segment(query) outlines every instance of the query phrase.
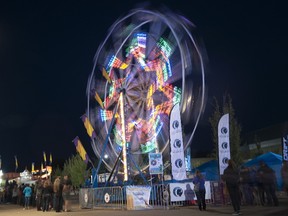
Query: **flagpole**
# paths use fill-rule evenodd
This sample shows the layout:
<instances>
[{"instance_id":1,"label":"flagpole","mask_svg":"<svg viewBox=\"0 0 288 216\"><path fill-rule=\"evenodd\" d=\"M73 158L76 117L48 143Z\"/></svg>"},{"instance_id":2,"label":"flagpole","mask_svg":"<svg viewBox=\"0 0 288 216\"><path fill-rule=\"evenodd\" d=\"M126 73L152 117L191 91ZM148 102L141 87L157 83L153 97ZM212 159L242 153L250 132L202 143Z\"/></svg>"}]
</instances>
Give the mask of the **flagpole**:
<instances>
[{"instance_id":1,"label":"flagpole","mask_svg":"<svg viewBox=\"0 0 288 216\"><path fill-rule=\"evenodd\" d=\"M15 159L15 174L17 172L18 166L18 162L16 154L14 157Z\"/></svg>"}]
</instances>

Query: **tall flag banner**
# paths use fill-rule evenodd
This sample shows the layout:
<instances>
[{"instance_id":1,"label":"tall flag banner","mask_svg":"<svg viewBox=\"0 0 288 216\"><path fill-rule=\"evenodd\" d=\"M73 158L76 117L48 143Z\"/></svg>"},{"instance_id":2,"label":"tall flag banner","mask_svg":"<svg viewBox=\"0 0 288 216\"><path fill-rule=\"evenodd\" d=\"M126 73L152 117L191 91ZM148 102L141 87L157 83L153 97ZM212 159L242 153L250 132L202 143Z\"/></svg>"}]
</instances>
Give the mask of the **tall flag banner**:
<instances>
[{"instance_id":1,"label":"tall flag banner","mask_svg":"<svg viewBox=\"0 0 288 216\"><path fill-rule=\"evenodd\" d=\"M50 166L52 163L52 153L50 153L49 162Z\"/></svg>"},{"instance_id":2,"label":"tall flag banner","mask_svg":"<svg viewBox=\"0 0 288 216\"><path fill-rule=\"evenodd\" d=\"M229 114L224 114L220 119L218 125L218 151L219 167L220 175L222 175L225 168L228 167L228 161L230 158L230 148L229 129Z\"/></svg>"},{"instance_id":3,"label":"tall flag banner","mask_svg":"<svg viewBox=\"0 0 288 216\"><path fill-rule=\"evenodd\" d=\"M284 161L288 161L288 134L285 136L283 136L283 147L282 145L283 153L283 158L282 156L283 160Z\"/></svg>"},{"instance_id":4,"label":"tall flag banner","mask_svg":"<svg viewBox=\"0 0 288 216\"><path fill-rule=\"evenodd\" d=\"M74 143L74 144L76 148L76 149L85 163L87 164L89 160L88 153L87 155L86 151L83 146L80 140L79 139L78 135L77 138L76 136L72 142Z\"/></svg>"},{"instance_id":5,"label":"tall flag banner","mask_svg":"<svg viewBox=\"0 0 288 216\"><path fill-rule=\"evenodd\" d=\"M14 156L15 160L15 170L19 169L18 168L18 160L16 155Z\"/></svg>"},{"instance_id":6,"label":"tall flag banner","mask_svg":"<svg viewBox=\"0 0 288 216\"><path fill-rule=\"evenodd\" d=\"M163 164L162 153L149 153L149 169L150 175L155 174L163 174Z\"/></svg>"},{"instance_id":7,"label":"tall flag banner","mask_svg":"<svg viewBox=\"0 0 288 216\"><path fill-rule=\"evenodd\" d=\"M47 160L46 159L46 154L44 150L43 153L43 157L45 165Z\"/></svg>"},{"instance_id":8,"label":"tall flag banner","mask_svg":"<svg viewBox=\"0 0 288 216\"><path fill-rule=\"evenodd\" d=\"M34 172L35 170L34 166L35 164L33 161L31 167L31 172Z\"/></svg>"},{"instance_id":9,"label":"tall flag banner","mask_svg":"<svg viewBox=\"0 0 288 216\"><path fill-rule=\"evenodd\" d=\"M183 144L182 130L180 112L179 103L177 103L173 108L170 115L170 146L171 152L170 152L172 168L172 173L173 179L178 180L183 180L187 178L186 173L186 169Z\"/></svg>"},{"instance_id":10,"label":"tall flag banner","mask_svg":"<svg viewBox=\"0 0 288 216\"><path fill-rule=\"evenodd\" d=\"M85 115L87 114L85 114L81 116L81 118L83 122L88 134L91 138L95 138L96 136L96 134L87 116Z\"/></svg>"},{"instance_id":11,"label":"tall flag banner","mask_svg":"<svg viewBox=\"0 0 288 216\"><path fill-rule=\"evenodd\" d=\"M43 163L41 161L41 173L43 172L44 166L43 168Z\"/></svg>"}]
</instances>

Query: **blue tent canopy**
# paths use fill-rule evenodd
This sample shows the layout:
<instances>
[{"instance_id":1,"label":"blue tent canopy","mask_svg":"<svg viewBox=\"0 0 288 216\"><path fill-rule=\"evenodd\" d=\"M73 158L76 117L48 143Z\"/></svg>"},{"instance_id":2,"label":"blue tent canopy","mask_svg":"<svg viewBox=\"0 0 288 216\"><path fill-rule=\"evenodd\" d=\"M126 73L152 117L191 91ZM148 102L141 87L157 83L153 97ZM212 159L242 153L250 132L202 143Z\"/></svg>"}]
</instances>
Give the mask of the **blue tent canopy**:
<instances>
[{"instance_id":1,"label":"blue tent canopy","mask_svg":"<svg viewBox=\"0 0 288 216\"><path fill-rule=\"evenodd\" d=\"M276 176L278 189L281 189L282 183L281 171L282 163L282 156L271 152L270 152L263 154L255 158L250 160L243 164L243 166L250 167L256 167L257 170L259 167L259 163L260 161L264 161L267 165L275 171Z\"/></svg>"},{"instance_id":2,"label":"blue tent canopy","mask_svg":"<svg viewBox=\"0 0 288 216\"><path fill-rule=\"evenodd\" d=\"M192 168L192 173L195 173L197 169L198 170L205 175L205 180L210 181L219 181L219 170L218 161L216 160L211 160L207 162L193 169Z\"/></svg>"}]
</instances>

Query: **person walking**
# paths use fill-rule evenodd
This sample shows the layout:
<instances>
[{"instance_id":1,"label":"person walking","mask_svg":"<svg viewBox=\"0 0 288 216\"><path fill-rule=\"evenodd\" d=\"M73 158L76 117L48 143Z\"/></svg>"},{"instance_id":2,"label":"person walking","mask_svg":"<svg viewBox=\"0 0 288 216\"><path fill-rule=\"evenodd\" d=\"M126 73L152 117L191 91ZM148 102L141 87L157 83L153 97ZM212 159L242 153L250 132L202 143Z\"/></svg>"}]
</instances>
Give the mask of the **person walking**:
<instances>
[{"instance_id":1,"label":"person walking","mask_svg":"<svg viewBox=\"0 0 288 216\"><path fill-rule=\"evenodd\" d=\"M195 177L193 178L194 190L196 195L198 206L200 211L204 210L205 212L206 208L205 196L206 194L205 185L205 181L203 176L199 170L197 170L196 173Z\"/></svg>"},{"instance_id":2,"label":"person walking","mask_svg":"<svg viewBox=\"0 0 288 216\"><path fill-rule=\"evenodd\" d=\"M248 167L242 166L240 170L240 190L242 194L242 201L241 203L245 205L253 205L253 193L251 185L251 179L250 168Z\"/></svg>"},{"instance_id":3,"label":"person walking","mask_svg":"<svg viewBox=\"0 0 288 216\"><path fill-rule=\"evenodd\" d=\"M41 178L39 178L36 183L35 187L36 197L36 207L37 211L40 211L42 207L42 196L43 186L43 182Z\"/></svg>"},{"instance_id":4,"label":"person walking","mask_svg":"<svg viewBox=\"0 0 288 216\"><path fill-rule=\"evenodd\" d=\"M223 179L226 183L227 188L231 201L234 211L235 212L231 215L238 215L242 214L240 211L240 206L241 200L239 184L240 180L240 175L238 170L233 160L229 159L228 162L228 166L225 170L224 168L223 176Z\"/></svg>"},{"instance_id":5,"label":"person walking","mask_svg":"<svg viewBox=\"0 0 288 216\"><path fill-rule=\"evenodd\" d=\"M50 180L49 179L45 180L45 181L43 185L42 194L42 210L43 212L48 211L49 211L49 206L50 204L53 191Z\"/></svg>"},{"instance_id":6,"label":"person walking","mask_svg":"<svg viewBox=\"0 0 288 216\"><path fill-rule=\"evenodd\" d=\"M57 212L61 212L63 204L62 199L62 194L63 186L61 182L60 176L58 176L55 180L53 184L54 200L54 210Z\"/></svg>"},{"instance_id":7,"label":"person walking","mask_svg":"<svg viewBox=\"0 0 288 216\"><path fill-rule=\"evenodd\" d=\"M32 188L28 185L30 184L26 184L26 185L23 191L24 197L25 197L24 206L23 210L29 209L30 207L30 200L32 193Z\"/></svg>"},{"instance_id":8,"label":"person walking","mask_svg":"<svg viewBox=\"0 0 288 216\"><path fill-rule=\"evenodd\" d=\"M288 196L288 161L283 161L283 163L281 169L281 175L283 183L283 189L287 194Z\"/></svg>"},{"instance_id":9,"label":"person walking","mask_svg":"<svg viewBox=\"0 0 288 216\"><path fill-rule=\"evenodd\" d=\"M272 205L272 200L275 207L279 205L278 197L277 199L276 192L276 184L277 186L275 171L267 165L264 161L261 161L259 162L260 166L257 173L258 173L260 181L264 184L263 185L264 190L267 200L267 205Z\"/></svg>"},{"instance_id":10,"label":"person walking","mask_svg":"<svg viewBox=\"0 0 288 216\"><path fill-rule=\"evenodd\" d=\"M69 175L65 175L64 178L63 182L63 186L62 195L64 203L64 211L66 212L70 211L70 194L72 187L72 182L68 176Z\"/></svg>"},{"instance_id":11,"label":"person walking","mask_svg":"<svg viewBox=\"0 0 288 216\"><path fill-rule=\"evenodd\" d=\"M18 187L16 183L13 187L12 196L12 202L13 204L17 204L18 194Z\"/></svg>"}]
</instances>

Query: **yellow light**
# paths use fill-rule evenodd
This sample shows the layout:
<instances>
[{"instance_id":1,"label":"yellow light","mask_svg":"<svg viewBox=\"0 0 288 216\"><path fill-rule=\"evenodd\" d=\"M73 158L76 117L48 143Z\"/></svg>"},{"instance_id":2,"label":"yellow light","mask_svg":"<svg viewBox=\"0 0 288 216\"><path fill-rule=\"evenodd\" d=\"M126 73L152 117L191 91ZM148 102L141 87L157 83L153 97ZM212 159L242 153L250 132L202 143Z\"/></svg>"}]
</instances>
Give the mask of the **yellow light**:
<instances>
[{"instance_id":1,"label":"yellow light","mask_svg":"<svg viewBox=\"0 0 288 216\"><path fill-rule=\"evenodd\" d=\"M121 120L122 144L123 152L122 150L123 157L123 161L124 177L124 181L128 181L128 177L127 160L127 152L126 141L125 128L124 111L123 97L123 93L121 91L120 96L119 102L120 104L120 110Z\"/></svg>"}]
</instances>

